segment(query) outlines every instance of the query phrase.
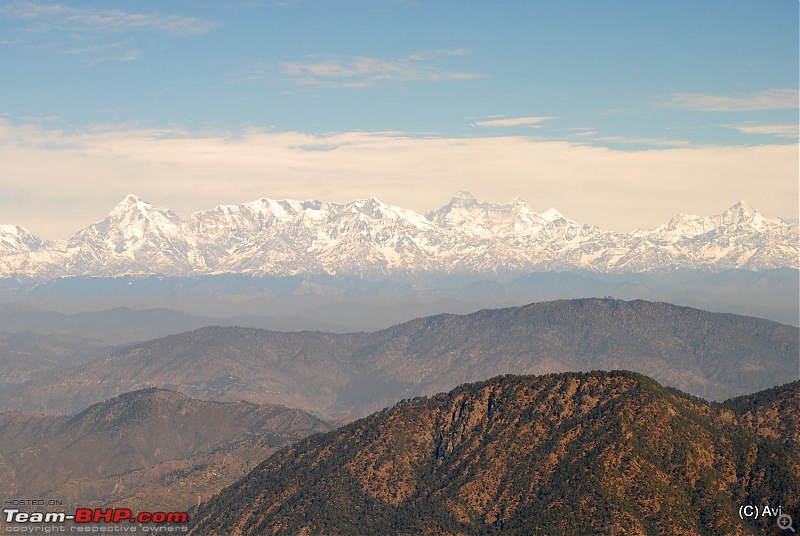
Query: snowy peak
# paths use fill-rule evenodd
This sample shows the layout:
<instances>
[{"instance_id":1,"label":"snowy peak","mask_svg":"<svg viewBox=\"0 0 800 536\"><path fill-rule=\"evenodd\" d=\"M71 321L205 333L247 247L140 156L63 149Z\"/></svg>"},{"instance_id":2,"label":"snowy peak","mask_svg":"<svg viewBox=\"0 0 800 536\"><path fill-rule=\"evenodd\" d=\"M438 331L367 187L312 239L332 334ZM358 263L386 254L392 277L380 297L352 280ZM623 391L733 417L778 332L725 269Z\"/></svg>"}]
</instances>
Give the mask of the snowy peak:
<instances>
[{"instance_id":1,"label":"snowy peak","mask_svg":"<svg viewBox=\"0 0 800 536\"><path fill-rule=\"evenodd\" d=\"M61 252L69 265L80 267L83 271L82 275L94 273L101 275L128 273L139 274L155 273L178 274L197 268L205 268L205 263L202 255L196 248L196 242L193 236L186 233L183 222L173 211L153 206L134 195L129 195L101 221L91 225L75 234L66 245L65 251Z\"/></svg>"},{"instance_id":2,"label":"snowy peak","mask_svg":"<svg viewBox=\"0 0 800 536\"><path fill-rule=\"evenodd\" d=\"M37 250L43 243L41 239L33 235L24 228L18 225L0 225L0 255L7 255L12 254L25 253Z\"/></svg>"},{"instance_id":3,"label":"snowy peak","mask_svg":"<svg viewBox=\"0 0 800 536\"><path fill-rule=\"evenodd\" d=\"M779 225L783 220L765 218L757 211L744 201L740 201L726 211L722 213L721 218L725 223L743 228L751 228L761 231L766 229L771 225Z\"/></svg>"},{"instance_id":4,"label":"snowy peak","mask_svg":"<svg viewBox=\"0 0 800 536\"><path fill-rule=\"evenodd\" d=\"M263 198L255 201L238 205L221 205L211 210L194 213L190 218L188 225L191 230L199 234L215 236L228 232L236 234L247 233L257 233L265 227L293 220L297 216L298 208L292 201L276 201L269 199Z\"/></svg>"},{"instance_id":5,"label":"snowy peak","mask_svg":"<svg viewBox=\"0 0 800 536\"><path fill-rule=\"evenodd\" d=\"M427 219L439 225L446 224L445 217L451 213L462 213L470 210L479 205L479 203L470 192L463 191L459 191L447 204L437 209L429 211L426 215Z\"/></svg>"},{"instance_id":6,"label":"snowy peak","mask_svg":"<svg viewBox=\"0 0 800 536\"><path fill-rule=\"evenodd\" d=\"M365 200L361 200L338 206L331 206L331 213L356 214L360 215L363 221L371 221L381 226L390 225L397 225L411 227L424 230L432 230L434 227L428 219L412 211L408 210L392 205L386 204L373 197Z\"/></svg>"},{"instance_id":7,"label":"snowy peak","mask_svg":"<svg viewBox=\"0 0 800 536\"><path fill-rule=\"evenodd\" d=\"M330 204L331 208L336 212L341 212L353 214L359 214L376 219L380 219L392 212L389 207L375 197L370 197L372 198L357 200L351 203L347 203L343 205L338 205Z\"/></svg>"},{"instance_id":8,"label":"snowy peak","mask_svg":"<svg viewBox=\"0 0 800 536\"><path fill-rule=\"evenodd\" d=\"M139 219L153 219L161 217L167 217L167 219L180 221L180 218L170 210L159 208L131 194L116 205L103 221L127 221Z\"/></svg>"},{"instance_id":9,"label":"snowy peak","mask_svg":"<svg viewBox=\"0 0 800 536\"><path fill-rule=\"evenodd\" d=\"M538 215L519 197L506 204L483 203L462 190L449 203L425 215L384 203L375 197L344 203L262 199L237 205L221 205L183 221L174 213L129 194L106 218L76 233L69 241L43 242L19 226L0 226L0 276L23 275L44 279L74 275L105 276L144 274L189 275L229 273L264 275L330 274L384 277L400 274L428 272L445 273L464 272L494 274L514 272L587 270L600 272L657 271L686 268L716 271L735 268L754 270L799 266L798 224L764 218L743 201L719 214L706 217L679 214L660 227L628 234L608 232L567 219L553 207Z\"/></svg>"},{"instance_id":10,"label":"snowy peak","mask_svg":"<svg viewBox=\"0 0 800 536\"><path fill-rule=\"evenodd\" d=\"M785 223L779 219L769 219L765 218L744 201L740 201L720 214L707 217L703 217L681 213L672 218L668 223L649 231L636 231L635 235L674 242L699 237L709 233L714 233L717 237L727 234L734 233L739 236L743 232L766 233L783 232L787 228Z\"/></svg>"},{"instance_id":11,"label":"snowy peak","mask_svg":"<svg viewBox=\"0 0 800 536\"><path fill-rule=\"evenodd\" d=\"M550 207L552 208L547 209L544 213L540 214L540 217L546 221L551 222L562 219L566 220L566 218L554 208Z\"/></svg>"},{"instance_id":12,"label":"snowy peak","mask_svg":"<svg viewBox=\"0 0 800 536\"><path fill-rule=\"evenodd\" d=\"M156 207L134 195L130 194L111 211L106 219L147 219L156 220L160 218L165 218L174 222L180 222L180 218L176 214L169 210Z\"/></svg>"},{"instance_id":13,"label":"snowy peak","mask_svg":"<svg viewBox=\"0 0 800 536\"><path fill-rule=\"evenodd\" d=\"M750 222L757 218L762 219L761 215L746 202L744 201L740 201L723 212L719 217L724 221L730 223L735 223Z\"/></svg>"},{"instance_id":14,"label":"snowy peak","mask_svg":"<svg viewBox=\"0 0 800 536\"><path fill-rule=\"evenodd\" d=\"M125 209L131 207L137 207L141 204L147 206L151 206L150 204L143 201L137 196L133 194L128 194L117 206L114 210L121 209Z\"/></svg>"},{"instance_id":15,"label":"snowy peak","mask_svg":"<svg viewBox=\"0 0 800 536\"><path fill-rule=\"evenodd\" d=\"M541 215L536 213L519 197L506 204L479 203L470 193L460 191L447 205L428 213L428 218L437 226L449 229L456 229L478 238L502 237L520 241L526 241L538 234L546 227L559 220L573 224L554 209L550 209Z\"/></svg>"},{"instance_id":16,"label":"snowy peak","mask_svg":"<svg viewBox=\"0 0 800 536\"><path fill-rule=\"evenodd\" d=\"M473 206L479 204L476 198L470 192L466 191L458 191L448 204L450 206L457 206L464 207Z\"/></svg>"},{"instance_id":17,"label":"snowy peak","mask_svg":"<svg viewBox=\"0 0 800 536\"><path fill-rule=\"evenodd\" d=\"M697 216L680 213L672 218L668 223L651 230L637 230L633 235L672 241L683 238L689 238L703 234L714 228L714 224L710 219Z\"/></svg>"},{"instance_id":18,"label":"snowy peak","mask_svg":"<svg viewBox=\"0 0 800 536\"><path fill-rule=\"evenodd\" d=\"M242 233L258 234L277 229L294 229L299 225L307 228L326 225L331 222L354 217L363 221L394 220L403 220L416 227L432 225L425 218L413 212L391 205L386 204L374 197L346 203L328 203L315 200L298 201L294 200L274 200L265 198L235 206L231 205L219 206L212 210L193 214L189 222L189 228L196 232L217 234L231 231Z\"/></svg>"},{"instance_id":19,"label":"snowy peak","mask_svg":"<svg viewBox=\"0 0 800 536\"><path fill-rule=\"evenodd\" d=\"M751 214L757 214L756 210L752 208L753 207L743 200L742 199L725 212L731 212Z\"/></svg>"},{"instance_id":20,"label":"snowy peak","mask_svg":"<svg viewBox=\"0 0 800 536\"><path fill-rule=\"evenodd\" d=\"M109 223L117 226L130 224L131 222L148 220L154 221L160 218L179 222L180 220L175 214L168 210L157 208L134 195L129 195L115 206L105 219L94 225L100 225L105 223Z\"/></svg>"},{"instance_id":21,"label":"snowy peak","mask_svg":"<svg viewBox=\"0 0 800 536\"><path fill-rule=\"evenodd\" d=\"M142 241L149 236L175 236L180 235L182 222L176 214L169 210L158 208L144 201L133 195L129 195L114 208L105 219L88 227L75 236L79 239L101 239L117 248L122 244Z\"/></svg>"}]
</instances>

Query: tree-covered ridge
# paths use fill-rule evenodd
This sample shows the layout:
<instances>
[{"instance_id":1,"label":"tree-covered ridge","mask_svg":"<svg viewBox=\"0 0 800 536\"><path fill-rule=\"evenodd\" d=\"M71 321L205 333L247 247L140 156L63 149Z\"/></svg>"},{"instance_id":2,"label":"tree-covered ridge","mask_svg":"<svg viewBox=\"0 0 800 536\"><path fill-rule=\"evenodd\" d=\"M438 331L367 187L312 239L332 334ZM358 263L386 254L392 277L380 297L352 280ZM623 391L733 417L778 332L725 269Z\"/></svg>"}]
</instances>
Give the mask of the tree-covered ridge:
<instances>
[{"instance_id":1,"label":"tree-covered ridge","mask_svg":"<svg viewBox=\"0 0 800 536\"><path fill-rule=\"evenodd\" d=\"M725 402L724 406L736 413L741 423L763 437L779 439L786 442L788 446L800 455L800 380L788 384L776 387L750 395L734 398Z\"/></svg>"},{"instance_id":2,"label":"tree-covered ridge","mask_svg":"<svg viewBox=\"0 0 800 536\"><path fill-rule=\"evenodd\" d=\"M314 435L272 456L241 481L223 491L193 514L194 534L489 534L500 531L511 534L761 534L773 527L767 521L741 522L737 507L748 502L787 505L800 503L800 458L784 440L757 433L732 410L663 387L650 378L630 372L593 372L527 376L505 376L460 387L446 394L408 400L330 433ZM786 387L797 396L800 384Z\"/></svg>"},{"instance_id":3,"label":"tree-covered ridge","mask_svg":"<svg viewBox=\"0 0 800 536\"><path fill-rule=\"evenodd\" d=\"M254 466L282 446L316 432L330 430L331 425L303 411L274 405L258 405L244 402L226 403L196 400L179 393L152 388L127 393L93 405L76 415L58 417L14 412L0 413L0 489L10 497L48 498L56 497L82 507L124 506L135 510L184 509L196 504L199 496L207 498L248 473Z\"/></svg>"},{"instance_id":4,"label":"tree-covered ridge","mask_svg":"<svg viewBox=\"0 0 800 536\"><path fill-rule=\"evenodd\" d=\"M54 413L76 412L93 403L145 386L167 388L202 400L248 401L303 409L332 420L362 417L405 398L447 391L461 384L505 374L545 374L553 372L626 369L640 372L679 389L709 399L719 400L772 387L797 376L799 328L755 318L711 312L663 303L594 298L536 303L520 307L482 310L468 315L438 315L420 318L372 333L277 332L236 327L210 327L121 348L107 357L0 391L0 409Z\"/></svg>"}]
</instances>

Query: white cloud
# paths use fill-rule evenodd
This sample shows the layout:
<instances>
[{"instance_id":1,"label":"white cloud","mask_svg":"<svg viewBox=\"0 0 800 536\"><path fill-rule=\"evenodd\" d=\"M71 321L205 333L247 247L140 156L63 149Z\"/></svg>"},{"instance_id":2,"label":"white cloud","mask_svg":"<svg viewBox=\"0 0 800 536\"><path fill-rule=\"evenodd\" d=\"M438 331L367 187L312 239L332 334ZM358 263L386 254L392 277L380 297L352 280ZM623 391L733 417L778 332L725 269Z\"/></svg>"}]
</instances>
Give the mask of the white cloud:
<instances>
[{"instance_id":1,"label":"white cloud","mask_svg":"<svg viewBox=\"0 0 800 536\"><path fill-rule=\"evenodd\" d=\"M126 41L106 43L102 44L94 44L73 48L68 48L59 50L58 53L66 55L79 55L83 54L103 52L122 48L132 44L133 40L126 40Z\"/></svg>"},{"instance_id":2,"label":"white cloud","mask_svg":"<svg viewBox=\"0 0 800 536\"><path fill-rule=\"evenodd\" d=\"M598 134L598 131L593 127L566 127L559 130L564 131L570 133L565 136L568 138L572 138L579 137L577 138L593 136Z\"/></svg>"},{"instance_id":3,"label":"white cloud","mask_svg":"<svg viewBox=\"0 0 800 536\"><path fill-rule=\"evenodd\" d=\"M606 136L595 138L595 141L611 142L612 143L630 145L641 145L657 147L674 147L689 146L690 144L689 140L654 138L636 137L621 136Z\"/></svg>"},{"instance_id":4,"label":"white cloud","mask_svg":"<svg viewBox=\"0 0 800 536\"><path fill-rule=\"evenodd\" d=\"M217 27L216 23L198 18L156 13L141 13L109 8L86 8L60 4L43 4L25 1L13 1L0 5L0 18L5 16L22 21L26 37L26 45L61 54L80 58L74 65L85 68L104 62L128 62L140 59L142 55L141 50L134 47L133 34L142 32L170 34L180 36L188 36L206 33ZM119 40L120 33L132 36L125 40Z\"/></svg>"},{"instance_id":5,"label":"white cloud","mask_svg":"<svg viewBox=\"0 0 800 536\"><path fill-rule=\"evenodd\" d=\"M45 123L58 121L61 117L57 115L52 115L50 116L19 116L19 120L26 122L35 123Z\"/></svg>"},{"instance_id":6,"label":"white cloud","mask_svg":"<svg viewBox=\"0 0 800 536\"><path fill-rule=\"evenodd\" d=\"M209 32L218 26L216 23L198 18L154 13L141 13L105 8L82 8L60 4L42 4L25 1L15 1L0 7L0 12L19 19L32 20L47 24L50 29L56 28L67 31L83 31L124 32L147 31L167 33L178 35L194 35Z\"/></svg>"},{"instance_id":7,"label":"white cloud","mask_svg":"<svg viewBox=\"0 0 800 536\"><path fill-rule=\"evenodd\" d=\"M746 112L768 110L797 109L800 92L796 89L787 89L771 89L748 95L727 96L692 93L679 93L673 94L671 100L672 104L682 108L705 111L732 112Z\"/></svg>"},{"instance_id":8,"label":"white cloud","mask_svg":"<svg viewBox=\"0 0 800 536\"><path fill-rule=\"evenodd\" d=\"M408 56L408 59L413 60L436 60L445 58L451 56L463 56L468 54L468 50L463 48L456 49L441 49L430 51L418 51Z\"/></svg>"},{"instance_id":9,"label":"white cloud","mask_svg":"<svg viewBox=\"0 0 800 536\"><path fill-rule=\"evenodd\" d=\"M486 127L505 127L528 126L536 125L541 122L553 119L556 117L544 116L539 116L537 117L525 117L502 119L495 119L480 121L473 123L477 126Z\"/></svg>"},{"instance_id":10,"label":"white cloud","mask_svg":"<svg viewBox=\"0 0 800 536\"><path fill-rule=\"evenodd\" d=\"M461 51L445 53L440 50L427 54L419 52L397 60L363 56L342 60L337 59L322 61L296 62L285 62L281 64L282 69L289 81L303 85L320 85L330 87L362 87L376 85L382 83L420 80L427 81L454 80L468 80L482 77L477 73L442 69L438 64L439 60L447 56L460 55ZM245 78L253 79L263 77L263 73L248 74Z\"/></svg>"},{"instance_id":11,"label":"white cloud","mask_svg":"<svg viewBox=\"0 0 800 536\"><path fill-rule=\"evenodd\" d=\"M728 128L731 128L745 134L757 134L770 135L783 138L792 138L797 139L800 135L800 127L796 124L781 124L759 125L748 124L732 125L724 125Z\"/></svg>"},{"instance_id":12,"label":"white cloud","mask_svg":"<svg viewBox=\"0 0 800 536\"><path fill-rule=\"evenodd\" d=\"M252 129L241 132L205 132L113 126L68 133L39 124L16 125L0 119L0 207L4 224L20 224L47 238L66 237L90 223L99 220L128 193L135 193L154 203L171 208L183 216L221 204L238 203L263 197L344 201L372 196L422 213L445 202L458 190L471 190L479 199L504 203L518 196L528 201L536 211L553 206L575 221L623 231L657 226L679 212L699 214L719 213L739 199L746 199L767 217L798 217L798 144L739 147L677 147L631 151L560 141L541 141L518 135L468 138L418 138L395 132L350 132L322 135Z\"/></svg>"}]
</instances>

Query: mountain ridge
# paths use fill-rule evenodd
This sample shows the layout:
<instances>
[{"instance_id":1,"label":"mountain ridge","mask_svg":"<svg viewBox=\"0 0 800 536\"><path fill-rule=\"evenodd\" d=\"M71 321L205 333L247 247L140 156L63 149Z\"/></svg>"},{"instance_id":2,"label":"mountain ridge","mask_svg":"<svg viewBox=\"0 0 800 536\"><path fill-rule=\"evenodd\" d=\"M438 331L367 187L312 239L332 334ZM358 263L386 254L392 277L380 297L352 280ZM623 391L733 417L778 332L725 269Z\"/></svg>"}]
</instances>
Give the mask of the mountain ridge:
<instances>
[{"instance_id":1,"label":"mountain ridge","mask_svg":"<svg viewBox=\"0 0 800 536\"><path fill-rule=\"evenodd\" d=\"M322 274L379 277L405 273L451 273L466 272L491 274L539 271L584 270L599 272L657 272L683 268L700 268L711 271L739 268L753 271L783 267L799 268L798 224L765 218L741 201L719 215L703 217L680 214L655 229L628 233L608 232L570 220L552 208L539 215L518 198L507 204L481 203L467 192L459 192L448 204L423 215L372 198L345 203L262 199L237 205L223 205L193 214L185 221L171 211L151 205L131 193L101 221L88 226L66 240L44 241L19 226L0 225L0 276L26 275L41 280L72 276L110 277L131 274L187 275L237 273L260 275Z\"/></svg>"},{"instance_id":2,"label":"mountain ridge","mask_svg":"<svg viewBox=\"0 0 800 536\"><path fill-rule=\"evenodd\" d=\"M587 299L537 303L504 309L486 309L467 315L444 314L420 318L371 333L336 334L314 331L286 333L239 327L209 327L118 349L107 356L0 391L0 409L65 413L134 389L153 386L176 390L197 398L283 404L335 419L358 417L408 397L444 391L462 383L507 373L539 374L569 370L630 369L655 377L659 381L697 395L719 400L774 386L797 373L798 328L760 319L639 300Z\"/></svg>"},{"instance_id":3,"label":"mountain ridge","mask_svg":"<svg viewBox=\"0 0 800 536\"><path fill-rule=\"evenodd\" d=\"M741 421L746 414L664 387L647 376L626 371L594 372L525 376L508 375L460 386L448 392L404 401L331 432L311 436L271 456L240 481L227 488L192 512L190 533L207 535L304 534L662 534L778 534L776 519L740 520L738 504L783 505L787 514L797 515L800 492L800 456L779 424L764 422L759 435ZM737 408L761 415L769 406L745 401ZM800 381L781 387L786 396L795 400L800 392Z\"/></svg>"},{"instance_id":4,"label":"mountain ridge","mask_svg":"<svg viewBox=\"0 0 800 536\"><path fill-rule=\"evenodd\" d=\"M18 412L0 412L0 475L4 492L25 497L59 497L76 506L113 506L125 503L126 507L140 510L161 508L184 509L196 503L198 496L208 496L244 475L254 465L282 446L316 432L333 429L331 425L302 411L277 405L259 405L243 402L222 403L197 400L172 391L150 388L127 393L96 403L76 414L58 417Z\"/></svg>"}]
</instances>

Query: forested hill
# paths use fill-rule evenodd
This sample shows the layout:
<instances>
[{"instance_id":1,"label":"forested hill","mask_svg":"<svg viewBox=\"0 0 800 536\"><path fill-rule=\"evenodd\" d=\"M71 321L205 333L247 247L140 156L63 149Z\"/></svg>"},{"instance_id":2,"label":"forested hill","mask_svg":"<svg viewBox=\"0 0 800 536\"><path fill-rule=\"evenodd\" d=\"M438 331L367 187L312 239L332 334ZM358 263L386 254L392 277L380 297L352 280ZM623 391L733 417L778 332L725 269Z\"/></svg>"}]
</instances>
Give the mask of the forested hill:
<instances>
[{"instance_id":1,"label":"forested hill","mask_svg":"<svg viewBox=\"0 0 800 536\"><path fill-rule=\"evenodd\" d=\"M102 358L5 389L0 395L0 410L37 411L47 413L74 413L92 404L132 390L153 386L178 391L198 399L280 404L334 419L362 417L403 399L446 391L466 382L479 381L502 374L544 374L553 372L627 369L646 374L660 382L704 398L718 400L766 389L797 378L798 328L756 318L710 312L663 303L606 299L581 299L536 303L520 307L482 310L468 315L442 315L420 318L372 333L335 334L318 332L284 333L233 327L210 327L126 347Z\"/></svg>"},{"instance_id":2,"label":"forested hill","mask_svg":"<svg viewBox=\"0 0 800 536\"><path fill-rule=\"evenodd\" d=\"M239 482L226 489L192 515L192 535L311 534L491 534L502 530L504 534L778 534L774 517L741 522L738 507L745 504L784 506L786 513L800 514L791 506L800 504L800 456L791 443L797 430L795 417L775 414L771 405L799 396L800 381L774 392L725 405L713 404L662 386L643 375L627 372L592 372L529 376L506 376L460 387L448 393L407 401L328 433L314 435L270 457ZM765 412L772 418L757 418Z\"/></svg>"}]
</instances>

